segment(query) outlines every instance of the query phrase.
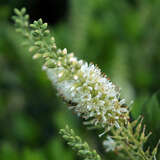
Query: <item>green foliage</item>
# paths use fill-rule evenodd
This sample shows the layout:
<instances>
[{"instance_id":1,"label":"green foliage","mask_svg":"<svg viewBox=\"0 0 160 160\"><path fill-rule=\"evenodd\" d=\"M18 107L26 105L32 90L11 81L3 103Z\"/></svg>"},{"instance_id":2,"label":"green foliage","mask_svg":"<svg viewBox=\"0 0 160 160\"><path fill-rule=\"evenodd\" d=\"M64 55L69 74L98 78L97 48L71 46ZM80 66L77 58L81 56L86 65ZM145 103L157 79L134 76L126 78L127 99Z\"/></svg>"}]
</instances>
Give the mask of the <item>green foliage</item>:
<instances>
[{"instance_id":1,"label":"green foliage","mask_svg":"<svg viewBox=\"0 0 160 160\"><path fill-rule=\"evenodd\" d=\"M85 160L101 160L101 157L97 154L95 150L91 150L86 142L82 142L81 138L77 136L76 135L73 130L74 129L70 129L67 125L65 128L66 129L62 129L61 128L60 133L65 140L66 140L68 145L72 147L78 154L80 156Z\"/></svg>"},{"instance_id":2,"label":"green foliage","mask_svg":"<svg viewBox=\"0 0 160 160\"><path fill-rule=\"evenodd\" d=\"M42 151L40 150L33 150L25 149L24 153L23 154L24 160L45 160L45 157Z\"/></svg>"},{"instance_id":3,"label":"green foliage","mask_svg":"<svg viewBox=\"0 0 160 160\"><path fill-rule=\"evenodd\" d=\"M46 152L48 156L47 157L52 160L52 159L57 160L61 159L66 160L64 159L70 160L74 160L75 158L75 154L74 156L73 152L69 151L71 150L66 148L66 147L62 142L60 138L55 138L51 140L47 147L45 152Z\"/></svg>"},{"instance_id":4,"label":"green foliage","mask_svg":"<svg viewBox=\"0 0 160 160\"><path fill-rule=\"evenodd\" d=\"M113 136L112 136L115 141L116 144L117 142L117 150L122 150L122 154L121 152L117 153L125 159L126 159L130 158L128 159L135 160L133 159L140 160L142 159L147 160L151 160L156 159L156 156L159 143L157 145L154 149L150 155L150 147L147 148L145 152L144 150L144 146L146 143L151 134L151 132L147 134L146 133L146 126L143 126L142 122L142 118L140 118L130 123L131 122L128 122L127 126L120 126L122 127L118 130L113 130ZM126 158L126 155L128 155L128 157Z\"/></svg>"},{"instance_id":5,"label":"green foliage","mask_svg":"<svg viewBox=\"0 0 160 160\"><path fill-rule=\"evenodd\" d=\"M14 146L15 145L12 145L8 143L4 143L1 145L0 158L1 159L7 160L11 159L15 160L19 160L18 152L17 151Z\"/></svg>"},{"instance_id":6,"label":"green foliage","mask_svg":"<svg viewBox=\"0 0 160 160\"><path fill-rule=\"evenodd\" d=\"M147 130L148 130L152 131L153 135L149 138L150 140L149 144L150 144L151 147L153 147L153 145L157 143L157 142L160 138L159 133L160 126L159 125L160 119L159 114L160 116L160 100L159 91L158 91L150 97L148 96L147 95L145 99L144 97L142 98L137 100L136 103L138 104L134 104L133 108L132 115L134 118L137 118L138 114L139 114L143 115L144 119L144 122L147 126Z\"/></svg>"},{"instance_id":7,"label":"green foliage","mask_svg":"<svg viewBox=\"0 0 160 160\"><path fill-rule=\"evenodd\" d=\"M151 127L148 127L155 132L157 132L158 133L160 128L159 124L160 120L160 115L159 117L160 113L160 91L158 91L149 98L148 99L144 104L141 109L141 114L144 115L145 123L148 123L146 124Z\"/></svg>"}]
</instances>

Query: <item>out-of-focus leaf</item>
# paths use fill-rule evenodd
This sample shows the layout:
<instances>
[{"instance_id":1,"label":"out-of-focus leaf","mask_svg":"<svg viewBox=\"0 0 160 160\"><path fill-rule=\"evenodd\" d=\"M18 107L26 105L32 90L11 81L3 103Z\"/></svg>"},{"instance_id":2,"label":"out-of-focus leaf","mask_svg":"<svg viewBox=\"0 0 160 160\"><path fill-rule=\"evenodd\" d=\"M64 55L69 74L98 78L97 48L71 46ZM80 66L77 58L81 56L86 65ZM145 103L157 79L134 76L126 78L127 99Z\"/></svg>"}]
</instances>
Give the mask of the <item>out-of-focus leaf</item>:
<instances>
[{"instance_id":1,"label":"out-of-focus leaf","mask_svg":"<svg viewBox=\"0 0 160 160\"><path fill-rule=\"evenodd\" d=\"M33 150L29 149L25 149L23 154L22 155L22 159L25 160L46 160L46 158L41 150L35 150L31 149Z\"/></svg>"},{"instance_id":2,"label":"out-of-focus leaf","mask_svg":"<svg viewBox=\"0 0 160 160\"><path fill-rule=\"evenodd\" d=\"M0 21L4 20L2 21L4 21L9 17L10 11L10 6L6 5L0 5Z\"/></svg>"},{"instance_id":3,"label":"out-of-focus leaf","mask_svg":"<svg viewBox=\"0 0 160 160\"><path fill-rule=\"evenodd\" d=\"M153 130L158 131L160 128L160 91L157 92L149 99L148 100L144 105L142 109L142 115L144 115L145 120L149 125L152 129Z\"/></svg>"},{"instance_id":4,"label":"out-of-focus leaf","mask_svg":"<svg viewBox=\"0 0 160 160\"><path fill-rule=\"evenodd\" d=\"M69 150L67 149L59 138L55 138L51 140L48 144L46 150L46 152L48 156L49 160L61 160L59 159L64 160L73 160L75 159L75 155L69 148Z\"/></svg>"},{"instance_id":5,"label":"out-of-focus leaf","mask_svg":"<svg viewBox=\"0 0 160 160\"><path fill-rule=\"evenodd\" d=\"M0 159L3 160L12 160L10 159L15 160L20 160L19 157L18 151L16 150L15 146L14 146L7 142L3 142L5 143L1 143L0 152Z\"/></svg>"}]
</instances>

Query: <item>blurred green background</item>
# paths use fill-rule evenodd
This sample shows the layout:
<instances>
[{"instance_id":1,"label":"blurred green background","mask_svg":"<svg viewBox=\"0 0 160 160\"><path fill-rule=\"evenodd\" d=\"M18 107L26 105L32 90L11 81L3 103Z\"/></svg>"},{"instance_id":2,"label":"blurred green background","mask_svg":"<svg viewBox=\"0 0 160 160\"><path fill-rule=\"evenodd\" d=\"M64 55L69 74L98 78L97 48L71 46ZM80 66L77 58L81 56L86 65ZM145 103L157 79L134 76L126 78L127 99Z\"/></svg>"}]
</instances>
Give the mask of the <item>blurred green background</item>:
<instances>
[{"instance_id":1,"label":"blurred green background","mask_svg":"<svg viewBox=\"0 0 160 160\"><path fill-rule=\"evenodd\" d=\"M58 46L62 48L68 48L69 51L73 51L78 57L97 64L112 80L115 84L121 88L122 97L126 98L128 103L134 99L131 116L133 120L141 113L144 117L144 121L147 125L148 130L151 130L153 134L146 146L150 145L152 149L160 137L160 71L160 21L159 17L160 13L160 0L123 0L119 1L107 0L47 0L43 1L39 0L0 0L0 160L74 160L78 158L72 150L66 146L66 145L58 134L59 129L68 124L77 131L75 132L90 143L92 147L97 149L100 154L104 153L104 149L101 145L101 141L97 136L99 131L88 131L82 124L81 120L79 119L67 109L66 105L56 96L56 92L52 86L46 75L41 69L41 64L32 60L31 56L21 44L22 38L15 31L11 17L13 13L13 8L17 8L26 7L31 18L31 22L40 18L49 23L50 29L56 39ZM112 153L105 153L104 159L109 160L120 160ZM160 160L160 153L157 158Z\"/></svg>"}]
</instances>

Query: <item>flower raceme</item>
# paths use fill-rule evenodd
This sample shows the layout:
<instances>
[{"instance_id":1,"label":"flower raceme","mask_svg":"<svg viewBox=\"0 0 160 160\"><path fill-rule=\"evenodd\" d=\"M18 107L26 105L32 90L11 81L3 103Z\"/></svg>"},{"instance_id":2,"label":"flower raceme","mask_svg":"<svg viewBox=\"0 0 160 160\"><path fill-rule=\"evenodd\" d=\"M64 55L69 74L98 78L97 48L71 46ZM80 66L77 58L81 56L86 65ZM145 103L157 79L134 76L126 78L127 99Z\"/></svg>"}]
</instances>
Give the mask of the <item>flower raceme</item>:
<instances>
[{"instance_id":1,"label":"flower raceme","mask_svg":"<svg viewBox=\"0 0 160 160\"><path fill-rule=\"evenodd\" d=\"M60 55L64 54L63 58L60 56L58 56L57 65L53 68L44 67L48 74L48 76L51 80L53 84L57 89L59 94L64 98L66 102L71 102L68 104L72 105L69 108L73 109L77 114L78 116L82 116L85 120L89 120L89 124L92 125L99 126L108 130L115 125L117 128L121 125L119 123L122 121L126 121L128 117L128 109L124 106L125 100L119 100L120 94L117 88L106 76L102 75L100 69L93 64L89 64L81 60L77 60L73 53L67 54L67 49L62 50Z\"/></svg>"},{"instance_id":2,"label":"flower raceme","mask_svg":"<svg viewBox=\"0 0 160 160\"><path fill-rule=\"evenodd\" d=\"M129 108L125 104L125 99L120 99L120 91L110 80L106 75L102 74L101 70L98 67L91 63L88 63L82 60L78 60L74 55L74 53L67 53L67 49L58 49L56 45L54 37L52 37L47 27L47 23L43 23L41 19L29 25L28 18L29 20L29 16L25 14L25 9L19 10L15 9L16 16L13 16L16 25L17 31L21 33L26 39L25 45L26 44L30 45L29 51L33 53L33 59L41 58L43 62L43 70L45 70L49 78L56 89L58 93L69 106L77 115L82 117L85 121L84 123L92 127L102 128L104 132L101 135L111 130L112 136L108 136L104 143L106 151L122 151L120 155L124 158L129 158L129 160L151 160L156 159L155 156L157 152L158 144L150 155L150 150L144 151L143 147L147 140L150 134L145 134L145 127L143 127L142 122L138 122L138 120L131 122L129 120ZM84 146L78 138L78 142L76 138L70 129L66 128L61 132L63 136L68 142L71 146L75 146L75 149L82 151L86 150L90 152L87 147L83 148L79 148L76 142L80 144L80 146ZM92 158L97 154L91 152Z\"/></svg>"},{"instance_id":3,"label":"flower raceme","mask_svg":"<svg viewBox=\"0 0 160 160\"><path fill-rule=\"evenodd\" d=\"M43 68L47 73L49 78L57 90L59 95L70 105L69 108L74 110L77 114L79 116L86 120L86 124L93 126L104 128L104 132L108 131L114 126L118 128L121 122L127 121L129 111L126 105L122 105L125 103L125 99L120 100L120 91L106 76L102 74L99 68L93 64L89 64L83 60L79 60L75 57L73 53L67 53L67 49L62 50L57 48L54 37L49 34L49 30L47 28L47 23L43 23L41 19L40 19L29 26L28 20L29 16L25 14L25 10L23 9L20 11L15 9L17 16L13 17L16 23L17 31L21 32L26 38L30 40L29 45L31 46L29 51L33 53L33 58L35 59L40 58L44 61Z\"/></svg>"}]
</instances>

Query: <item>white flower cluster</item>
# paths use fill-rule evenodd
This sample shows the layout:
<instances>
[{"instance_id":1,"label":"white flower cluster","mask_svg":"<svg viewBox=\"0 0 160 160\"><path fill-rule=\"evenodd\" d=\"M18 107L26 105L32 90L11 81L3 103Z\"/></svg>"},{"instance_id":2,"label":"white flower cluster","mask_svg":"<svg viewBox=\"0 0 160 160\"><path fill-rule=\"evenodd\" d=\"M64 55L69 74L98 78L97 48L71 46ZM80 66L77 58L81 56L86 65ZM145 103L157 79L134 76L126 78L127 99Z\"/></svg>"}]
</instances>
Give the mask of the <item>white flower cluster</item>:
<instances>
[{"instance_id":1,"label":"white flower cluster","mask_svg":"<svg viewBox=\"0 0 160 160\"><path fill-rule=\"evenodd\" d=\"M114 126L119 127L119 122L127 120L128 110L127 106L123 106L125 99L119 100L120 95L119 91L115 85L105 76L101 72L99 68L92 64L88 64L88 63L81 60L77 60L72 53L67 55L67 51L65 48L63 51L59 50L58 53L64 56L59 56L59 58L53 63L57 66L54 68L46 68L47 73L53 84L57 88L58 92L67 102L71 102L69 107L74 110L78 115L83 117L86 121L87 119L90 125L99 126L105 128L106 132L109 129Z\"/></svg>"},{"instance_id":2,"label":"white flower cluster","mask_svg":"<svg viewBox=\"0 0 160 160\"><path fill-rule=\"evenodd\" d=\"M106 149L106 152L113 151L115 151L117 146L116 142L109 136L108 135L107 140L104 141L103 144Z\"/></svg>"}]
</instances>

